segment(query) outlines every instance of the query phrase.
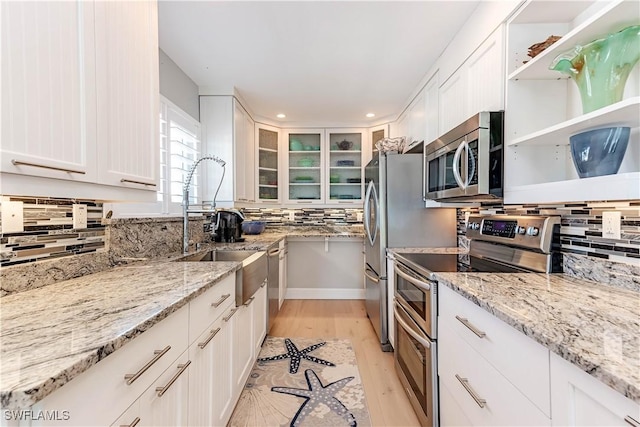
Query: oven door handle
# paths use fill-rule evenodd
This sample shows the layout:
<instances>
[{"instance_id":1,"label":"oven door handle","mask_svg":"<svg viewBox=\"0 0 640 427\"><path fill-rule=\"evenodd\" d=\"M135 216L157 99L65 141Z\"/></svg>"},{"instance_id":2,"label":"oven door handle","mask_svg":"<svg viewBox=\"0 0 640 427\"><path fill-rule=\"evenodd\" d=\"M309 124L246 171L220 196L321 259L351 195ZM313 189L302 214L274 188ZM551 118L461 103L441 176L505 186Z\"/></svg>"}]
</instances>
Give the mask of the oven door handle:
<instances>
[{"instance_id":1,"label":"oven door handle","mask_svg":"<svg viewBox=\"0 0 640 427\"><path fill-rule=\"evenodd\" d=\"M405 331L419 343L426 348L429 349L431 348L431 343L427 340L426 340L412 329L400 316L398 312L398 303L394 301L394 316L396 320Z\"/></svg>"},{"instance_id":2,"label":"oven door handle","mask_svg":"<svg viewBox=\"0 0 640 427\"><path fill-rule=\"evenodd\" d=\"M400 269L397 263L394 263L394 271L401 277L414 285L419 288L426 291L431 291L431 284L421 281L409 275Z\"/></svg>"}]
</instances>

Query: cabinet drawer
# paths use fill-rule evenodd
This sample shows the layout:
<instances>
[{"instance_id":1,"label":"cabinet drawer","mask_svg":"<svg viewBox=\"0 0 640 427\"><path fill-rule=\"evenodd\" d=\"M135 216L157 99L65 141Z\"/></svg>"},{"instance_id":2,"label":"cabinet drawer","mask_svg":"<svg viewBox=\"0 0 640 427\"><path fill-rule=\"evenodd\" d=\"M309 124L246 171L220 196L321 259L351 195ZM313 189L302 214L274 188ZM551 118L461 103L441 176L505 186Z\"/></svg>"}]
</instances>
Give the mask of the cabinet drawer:
<instances>
[{"instance_id":1,"label":"cabinet drawer","mask_svg":"<svg viewBox=\"0 0 640 427\"><path fill-rule=\"evenodd\" d=\"M215 320L231 305L235 303L236 287L236 275L232 274L213 286L190 303L189 326L189 342L190 344Z\"/></svg>"},{"instance_id":2,"label":"cabinet drawer","mask_svg":"<svg viewBox=\"0 0 640 427\"><path fill-rule=\"evenodd\" d=\"M455 333L448 325L442 325L439 330L439 355L438 353L440 382L448 391L451 395L444 398L452 398L473 425L524 425L549 426L551 422L549 418L519 391L475 350ZM530 369L524 362L521 369ZM484 401L478 403L475 398ZM449 402L448 406L452 406L453 402Z\"/></svg>"},{"instance_id":3,"label":"cabinet drawer","mask_svg":"<svg viewBox=\"0 0 640 427\"><path fill-rule=\"evenodd\" d=\"M483 357L543 411L546 415L550 417L549 350L508 325L447 287L441 286L439 290L439 327L447 326Z\"/></svg>"},{"instance_id":4,"label":"cabinet drawer","mask_svg":"<svg viewBox=\"0 0 640 427\"><path fill-rule=\"evenodd\" d=\"M189 309L186 305L134 339L36 404L33 410L69 411L69 420L56 423L51 421L36 421L31 425L62 425L66 426L109 425L131 405L187 348L187 339L186 334ZM124 376L129 374L140 374L135 378L129 379L129 386Z\"/></svg>"}]
</instances>

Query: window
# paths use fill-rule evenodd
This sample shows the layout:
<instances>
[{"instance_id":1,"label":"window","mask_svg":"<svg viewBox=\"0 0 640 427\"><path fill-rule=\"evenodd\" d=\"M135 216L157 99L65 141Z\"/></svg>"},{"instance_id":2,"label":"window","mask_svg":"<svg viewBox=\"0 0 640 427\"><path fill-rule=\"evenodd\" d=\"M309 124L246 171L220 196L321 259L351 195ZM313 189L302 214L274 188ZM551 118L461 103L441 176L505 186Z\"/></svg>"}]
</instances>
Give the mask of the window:
<instances>
[{"instance_id":1,"label":"window","mask_svg":"<svg viewBox=\"0 0 640 427\"><path fill-rule=\"evenodd\" d=\"M189 170L200 155L201 148L200 139L200 124L165 98L161 97L161 113L160 122L161 126L160 147L161 158L160 173L160 187L158 191L158 201L162 203L162 213L176 213L181 212L184 185L187 179ZM200 188L199 183L200 179L196 170L191 181L189 189L189 204L199 203Z\"/></svg>"}]
</instances>

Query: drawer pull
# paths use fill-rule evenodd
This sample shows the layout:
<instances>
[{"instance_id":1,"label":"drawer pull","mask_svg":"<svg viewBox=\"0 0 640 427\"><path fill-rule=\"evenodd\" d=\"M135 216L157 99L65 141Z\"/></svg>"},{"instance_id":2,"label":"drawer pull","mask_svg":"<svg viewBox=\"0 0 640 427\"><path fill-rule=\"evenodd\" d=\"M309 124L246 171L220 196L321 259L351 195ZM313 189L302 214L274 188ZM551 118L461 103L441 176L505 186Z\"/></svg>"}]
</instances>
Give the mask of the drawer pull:
<instances>
[{"instance_id":1,"label":"drawer pull","mask_svg":"<svg viewBox=\"0 0 640 427\"><path fill-rule=\"evenodd\" d=\"M640 422L631 417L632 416L627 415L626 417L625 415L624 421L633 427L640 427Z\"/></svg>"},{"instance_id":2,"label":"drawer pull","mask_svg":"<svg viewBox=\"0 0 640 427\"><path fill-rule=\"evenodd\" d=\"M267 285L268 281L267 283L267 280L265 280L260 287L261 288L262 288Z\"/></svg>"},{"instance_id":3,"label":"drawer pull","mask_svg":"<svg viewBox=\"0 0 640 427\"><path fill-rule=\"evenodd\" d=\"M172 348L169 345L162 350L155 350L154 353L156 355L135 374L126 374L124 377L126 381L127 385L131 385L134 382L147 370Z\"/></svg>"},{"instance_id":4,"label":"drawer pull","mask_svg":"<svg viewBox=\"0 0 640 427\"><path fill-rule=\"evenodd\" d=\"M216 308L221 305L224 301L230 297L230 294L225 294L221 296L221 297L218 301L211 303L211 306L215 308Z\"/></svg>"},{"instance_id":5,"label":"drawer pull","mask_svg":"<svg viewBox=\"0 0 640 427\"><path fill-rule=\"evenodd\" d=\"M57 167L46 165L34 163L19 161L21 160L12 159L11 163L14 165L19 166L21 165L41 168L53 170L70 173L81 174L86 174L86 172L72 169Z\"/></svg>"},{"instance_id":6,"label":"drawer pull","mask_svg":"<svg viewBox=\"0 0 640 427\"><path fill-rule=\"evenodd\" d=\"M137 417L128 425L122 425L119 427L133 427L137 426L137 424L142 420L138 417Z\"/></svg>"},{"instance_id":7,"label":"drawer pull","mask_svg":"<svg viewBox=\"0 0 640 427\"><path fill-rule=\"evenodd\" d=\"M255 300L255 297L253 297L249 298L245 304L244 302L244 306L248 306L247 307Z\"/></svg>"},{"instance_id":8,"label":"drawer pull","mask_svg":"<svg viewBox=\"0 0 640 427\"><path fill-rule=\"evenodd\" d=\"M125 179L124 178L119 181L122 183L127 183L138 184L148 186L154 186L152 187L158 186L154 183L150 183L142 181L133 180Z\"/></svg>"},{"instance_id":9,"label":"drawer pull","mask_svg":"<svg viewBox=\"0 0 640 427\"><path fill-rule=\"evenodd\" d=\"M469 384L467 378L462 378L457 374L455 374L456 379L460 382L465 389L471 396L473 398L480 408L484 408L486 404L486 400L479 397Z\"/></svg>"},{"instance_id":10,"label":"drawer pull","mask_svg":"<svg viewBox=\"0 0 640 427\"><path fill-rule=\"evenodd\" d=\"M230 311L230 312L227 316L223 317L223 320L226 322L228 322L238 309L239 308L235 308Z\"/></svg>"},{"instance_id":11,"label":"drawer pull","mask_svg":"<svg viewBox=\"0 0 640 427\"><path fill-rule=\"evenodd\" d=\"M178 378L187 368L190 365L191 361L189 360L184 364L180 364L176 366L179 370L164 387L157 387L156 389L157 395L158 397L162 397L163 395Z\"/></svg>"},{"instance_id":12,"label":"drawer pull","mask_svg":"<svg viewBox=\"0 0 640 427\"><path fill-rule=\"evenodd\" d=\"M204 349L209 342L216 336L221 329L220 327L210 331L210 335L204 341L200 343L198 343L198 347L201 349Z\"/></svg>"},{"instance_id":13,"label":"drawer pull","mask_svg":"<svg viewBox=\"0 0 640 427\"><path fill-rule=\"evenodd\" d=\"M486 337L486 333L478 329L469 322L468 319L456 315L455 318L476 335L480 338L482 338Z\"/></svg>"}]
</instances>

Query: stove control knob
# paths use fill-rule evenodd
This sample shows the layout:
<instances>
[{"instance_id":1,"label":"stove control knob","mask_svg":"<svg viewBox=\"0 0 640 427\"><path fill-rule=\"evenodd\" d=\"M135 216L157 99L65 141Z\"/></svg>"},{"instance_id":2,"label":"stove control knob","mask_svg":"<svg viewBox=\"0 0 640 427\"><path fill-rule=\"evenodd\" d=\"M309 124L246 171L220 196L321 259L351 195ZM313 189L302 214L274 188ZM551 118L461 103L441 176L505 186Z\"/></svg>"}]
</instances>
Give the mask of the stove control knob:
<instances>
[{"instance_id":1,"label":"stove control knob","mask_svg":"<svg viewBox=\"0 0 640 427\"><path fill-rule=\"evenodd\" d=\"M471 222L470 226L472 230L479 230L480 226L480 224L476 222L472 223Z\"/></svg>"},{"instance_id":2,"label":"stove control knob","mask_svg":"<svg viewBox=\"0 0 640 427\"><path fill-rule=\"evenodd\" d=\"M528 228L526 234L530 236L537 236L539 233L539 228L531 226L529 227Z\"/></svg>"},{"instance_id":3,"label":"stove control knob","mask_svg":"<svg viewBox=\"0 0 640 427\"><path fill-rule=\"evenodd\" d=\"M526 228L523 226L516 226L516 233L519 234L524 235L526 232Z\"/></svg>"}]
</instances>

